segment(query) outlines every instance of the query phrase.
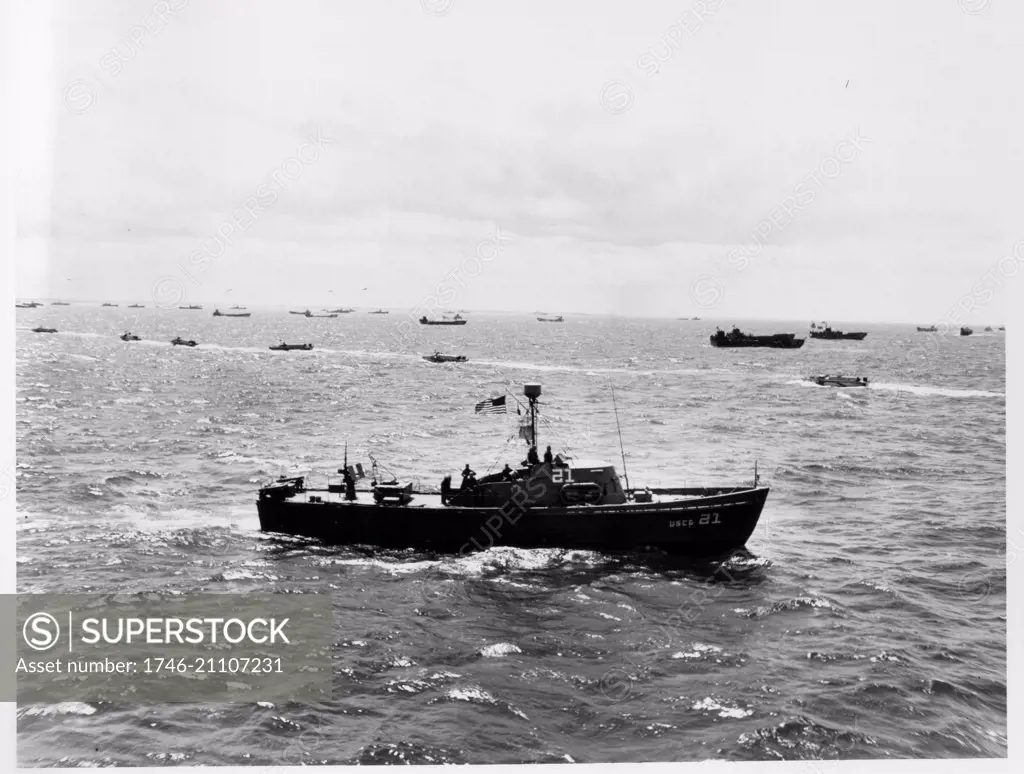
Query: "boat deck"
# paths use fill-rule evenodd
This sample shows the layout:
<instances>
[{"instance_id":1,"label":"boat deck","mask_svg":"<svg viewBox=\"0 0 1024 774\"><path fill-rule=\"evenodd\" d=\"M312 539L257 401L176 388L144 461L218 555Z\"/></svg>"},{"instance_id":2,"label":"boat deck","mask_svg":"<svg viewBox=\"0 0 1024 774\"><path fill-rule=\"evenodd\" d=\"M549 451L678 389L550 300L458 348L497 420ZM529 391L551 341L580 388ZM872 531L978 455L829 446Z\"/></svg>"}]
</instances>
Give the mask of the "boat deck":
<instances>
[{"instance_id":1,"label":"boat deck","mask_svg":"<svg viewBox=\"0 0 1024 774\"><path fill-rule=\"evenodd\" d=\"M705 487L662 489L650 489L651 497L650 501L629 500L630 505L657 505L751 490L756 487ZM318 497L322 503L354 503L346 500L344 494L320 488L308 488L286 499L285 502L310 502L310 497ZM431 492L421 493L413 491L413 501L402 507L413 508L424 507L428 508L457 507L453 505L443 506L440 494ZM354 504L372 506L377 504L372 490L357 489ZM565 506L594 508L607 507L618 507L614 504L602 505L581 505L575 506ZM396 505L395 501L389 501L389 505Z\"/></svg>"}]
</instances>

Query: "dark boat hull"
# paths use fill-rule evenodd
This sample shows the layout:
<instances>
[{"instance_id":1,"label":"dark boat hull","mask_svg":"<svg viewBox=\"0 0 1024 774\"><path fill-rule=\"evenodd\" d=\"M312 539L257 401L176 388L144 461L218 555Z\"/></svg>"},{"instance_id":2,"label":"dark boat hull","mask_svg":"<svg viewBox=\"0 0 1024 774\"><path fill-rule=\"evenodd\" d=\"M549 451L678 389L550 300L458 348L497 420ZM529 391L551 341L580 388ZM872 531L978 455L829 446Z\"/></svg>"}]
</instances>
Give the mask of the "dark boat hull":
<instances>
[{"instance_id":1,"label":"dark boat hull","mask_svg":"<svg viewBox=\"0 0 1024 774\"><path fill-rule=\"evenodd\" d=\"M863 340L866 336L868 332L834 333L829 333L821 331L810 331L810 338L830 340Z\"/></svg>"},{"instance_id":2,"label":"dark boat hull","mask_svg":"<svg viewBox=\"0 0 1024 774\"><path fill-rule=\"evenodd\" d=\"M436 321L424 321L420 320L421 324L426 325L464 325L468 322L465 320L457 320L446 321L442 320Z\"/></svg>"},{"instance_id":3,"label":"dark boat hull","mask_svg":"<svg viewBox=\"0 0 1024 774\"><path fill-rule=\"evenodd\" d=\"M710 340L712 346L721 348L744 347L796 348L802 347L806 340L798 338L767 337L752 337L740 339L716 339L713 335Z\"/></svg>"},{"instance_id":4,"label":"dark boat hull","mask_svg":"<svg viewBox=\"0 0 1024 774\"><path fill-rule=\"evenodd\" d=\"M464 553L500 546L615 551L658 549L668 553L691 556L710 556L741 548L753 533L770 490L763 488L689 490L707 495L668 502L566 507L536 507L523 510L493 508L384 504L260 499L256 502L262 531L307 537L332 544L424 549Z\"/></svg>"}]
</instances>

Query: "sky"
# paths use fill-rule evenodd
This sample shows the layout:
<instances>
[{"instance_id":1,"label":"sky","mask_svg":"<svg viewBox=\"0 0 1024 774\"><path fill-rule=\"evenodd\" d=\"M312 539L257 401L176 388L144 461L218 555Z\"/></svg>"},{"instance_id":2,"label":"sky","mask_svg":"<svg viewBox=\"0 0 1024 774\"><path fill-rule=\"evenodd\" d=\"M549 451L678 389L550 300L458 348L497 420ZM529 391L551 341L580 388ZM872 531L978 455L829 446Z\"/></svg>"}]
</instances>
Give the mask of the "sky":
<instances>
[{"instance_id":1,"label":"sky","mask_svg":"<svg viewBox=\"0 0 1024 774\"><path fill-rule=\"evenodd\" d=\"M935 322L957 307L962 322L1003 323L1012 282L1024 253L1019 190L1024 161L1011 139L1024 123L1012 51L1024 28L1024 9L1003 0L917 0L846 3L750 0L498 2L457 0L289 1L164 0L69 2L20 3L17 13L19 74L17 296L123 302L492 309L679 317Z\"/></svg>"}]
</instances>

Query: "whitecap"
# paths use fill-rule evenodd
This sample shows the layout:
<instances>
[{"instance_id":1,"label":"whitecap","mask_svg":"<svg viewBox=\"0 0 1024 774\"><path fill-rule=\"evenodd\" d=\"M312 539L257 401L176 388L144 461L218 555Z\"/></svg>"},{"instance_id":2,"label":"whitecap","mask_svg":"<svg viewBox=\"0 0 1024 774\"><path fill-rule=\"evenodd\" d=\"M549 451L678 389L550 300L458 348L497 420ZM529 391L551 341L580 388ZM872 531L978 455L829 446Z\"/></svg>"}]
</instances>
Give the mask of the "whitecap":
<instances>
[{"instance_id":1,"label":"whitecap","mask_svg":"<svg viewBox=\"0 0 1024 774\"><path fill-rule=\"evenodd\" d=\"M500 642L482 648L478 653L485 658L493 658L502 657L512 653L522 653L522 650L514 644L505 642Z\"/></svg>"},{"instance_id":2,"label":"whitecap","mask_svg":"<svg viewBox=\"0 0 1024 774\"><path fill-rule=\"evenodd\" d=\"M91 715L96 713L97 709L93 706L89 704L80 702L64 702L53 705L31 706L19 711L19 715L29 717L35 716L40 717L48 717L56 715Z\"/></svg>"}]
</instances>

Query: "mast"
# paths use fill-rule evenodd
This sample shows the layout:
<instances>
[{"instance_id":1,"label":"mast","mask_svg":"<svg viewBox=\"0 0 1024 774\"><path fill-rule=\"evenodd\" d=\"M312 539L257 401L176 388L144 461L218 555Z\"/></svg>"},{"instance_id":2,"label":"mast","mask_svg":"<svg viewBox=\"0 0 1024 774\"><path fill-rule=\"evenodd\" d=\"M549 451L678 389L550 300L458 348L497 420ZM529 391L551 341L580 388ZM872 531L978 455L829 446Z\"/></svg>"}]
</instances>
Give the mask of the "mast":
<instances>
[{"instance_id":1,"label":"mast","mask_svg":"<svg viewBox=\"0 0 1024 774\"><path fill-rule=\"evenodd\" d=\"M531 446L537 447L536 420L536 405L538 397L541 395L541 384L524 384L524 395L529 399L531 424Z\"/></svg>"},{"instance_id":2,"label":"mast","mask_svg":"<svg viewBox=\"0 0 1024 774\"><path fill-rule=\"evenodd\" d=\"M626 491L629 492L630 486L629 488L628 473L624 453L624 449L622 441L621 430L614 394L614 389L610 382L609 384L613 403L613 407L615 415L618 434L620 445L620 452L623 465L623 471L626 484Z\"/></svg>"}]
</instances>

